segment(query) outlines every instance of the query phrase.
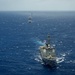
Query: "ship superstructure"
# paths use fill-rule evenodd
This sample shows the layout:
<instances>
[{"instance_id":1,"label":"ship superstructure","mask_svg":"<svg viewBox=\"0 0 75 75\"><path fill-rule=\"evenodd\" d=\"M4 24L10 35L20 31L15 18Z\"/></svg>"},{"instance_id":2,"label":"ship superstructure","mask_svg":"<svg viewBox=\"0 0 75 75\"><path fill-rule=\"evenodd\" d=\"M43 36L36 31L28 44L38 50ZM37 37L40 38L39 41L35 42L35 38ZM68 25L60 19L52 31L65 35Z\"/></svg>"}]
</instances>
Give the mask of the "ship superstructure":
<instances>
[{"instance_id":1,"label":"ship superstructure","mask_svg":"<svg viewBox=\"0 0 75 75\"><path fill-rule=\"evenodd\" d=\"M56 64L56 54L55 49L52 45L51 47L50 40L50 36L48 34L47 41L44 46L40 46L40 54L42 58L42 60L44 63L44 64L52 66L55 66Z\"/></svg>"}]
</instances>

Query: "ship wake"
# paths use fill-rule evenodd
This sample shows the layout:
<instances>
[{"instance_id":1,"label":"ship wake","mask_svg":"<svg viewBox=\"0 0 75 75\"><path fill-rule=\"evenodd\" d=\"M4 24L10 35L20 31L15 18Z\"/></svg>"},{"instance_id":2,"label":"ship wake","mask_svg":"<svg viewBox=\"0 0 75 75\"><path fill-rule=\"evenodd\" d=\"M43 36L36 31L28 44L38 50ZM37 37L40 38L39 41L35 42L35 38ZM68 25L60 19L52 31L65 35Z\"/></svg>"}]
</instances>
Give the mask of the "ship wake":
<instances>
[{"instance_id":1,"label":"ship wake","mask_svg":"<svg viewBox=\"0 0 75 75\"><path fill-rule=\"evenodd\" d=\"M57 64L61 63L66 62L66 57L72 52L70 51L62 53L61 52L58 56L57 54L56 60ZM34 43L36 43L36 45L40 46L41 44L42 46L45 45L45 42L41 41L40 39L36 38L37 39L33 39ZM42 59L40 55L41 54L37 54L35 57L35 59L37 62L41 62L43 65Z\"/></svg>"}]
</instances>

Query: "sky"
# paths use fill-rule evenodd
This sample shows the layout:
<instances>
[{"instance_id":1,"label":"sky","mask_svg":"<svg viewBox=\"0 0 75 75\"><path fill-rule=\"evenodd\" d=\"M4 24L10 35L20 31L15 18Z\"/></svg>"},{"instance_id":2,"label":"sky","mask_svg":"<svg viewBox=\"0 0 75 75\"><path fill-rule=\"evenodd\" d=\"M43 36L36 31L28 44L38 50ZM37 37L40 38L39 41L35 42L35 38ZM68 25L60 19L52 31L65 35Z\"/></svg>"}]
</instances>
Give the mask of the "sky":
<instances>
[{"instance_id":1,"label":"sky","mask_svg":"<svg viewBox=\"0 0 75 75\"><path fill-rule=\"evenodd\" d=\"M0 11L75 11L75 0L0 0Z\"/></svg>"}]
</instances>

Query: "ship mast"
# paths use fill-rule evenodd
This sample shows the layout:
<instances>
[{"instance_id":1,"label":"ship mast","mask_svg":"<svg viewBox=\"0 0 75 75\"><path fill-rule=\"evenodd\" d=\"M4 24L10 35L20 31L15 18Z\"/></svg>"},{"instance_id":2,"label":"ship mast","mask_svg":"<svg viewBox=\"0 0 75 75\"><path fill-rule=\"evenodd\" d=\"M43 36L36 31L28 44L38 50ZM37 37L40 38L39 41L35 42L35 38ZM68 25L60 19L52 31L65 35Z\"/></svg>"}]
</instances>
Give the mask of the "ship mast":
<instances>
[{"instance_id":1,"label":"ship mast","mask_svg":"<svg viewBox=\"0 0 75 75\"><path fill-rule=\"evenodd\" d=\"M50 46L50 35L47 35L46 45L47 47Z\"/></svg>"},{"instance_id":2,"label":"ship mast","mask_svg":"<svg viewBox=\"0 0 75 75\"><path fill-rule=\"evenodd\" d=\"M50 44L50 35L48 35L47 38L47 44Z\"/></svg>"}]
</instances>

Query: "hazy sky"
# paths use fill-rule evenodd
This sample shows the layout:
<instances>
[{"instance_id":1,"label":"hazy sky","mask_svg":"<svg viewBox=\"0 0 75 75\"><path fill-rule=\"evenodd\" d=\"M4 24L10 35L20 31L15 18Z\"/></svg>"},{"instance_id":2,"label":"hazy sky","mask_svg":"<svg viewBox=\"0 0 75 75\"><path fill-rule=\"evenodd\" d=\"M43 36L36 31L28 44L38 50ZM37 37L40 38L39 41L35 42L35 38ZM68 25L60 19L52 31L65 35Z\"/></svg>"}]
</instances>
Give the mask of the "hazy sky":
<instances>
[{"instance_id":1,"label":"hazy sky","mask_svg":"<svg viewBox=\"0 0 75 75\"><path fill-rule=\"evenodd\" d=\"M52 11L50 10L55 11L66 11L64 10L69 11L71 10L72 12L74 10L75 12L75 0L0 0L0 11L8 11L6 10L10 11L13 10L11 11L15 10L13 11L18 10L16 11L22 10L20 11L24 10L31 11L31 10L36 11L40 10L39 11L41 10L44 11L46 10L49 11L47 10Z\"/></svg>"}]
</instances>

